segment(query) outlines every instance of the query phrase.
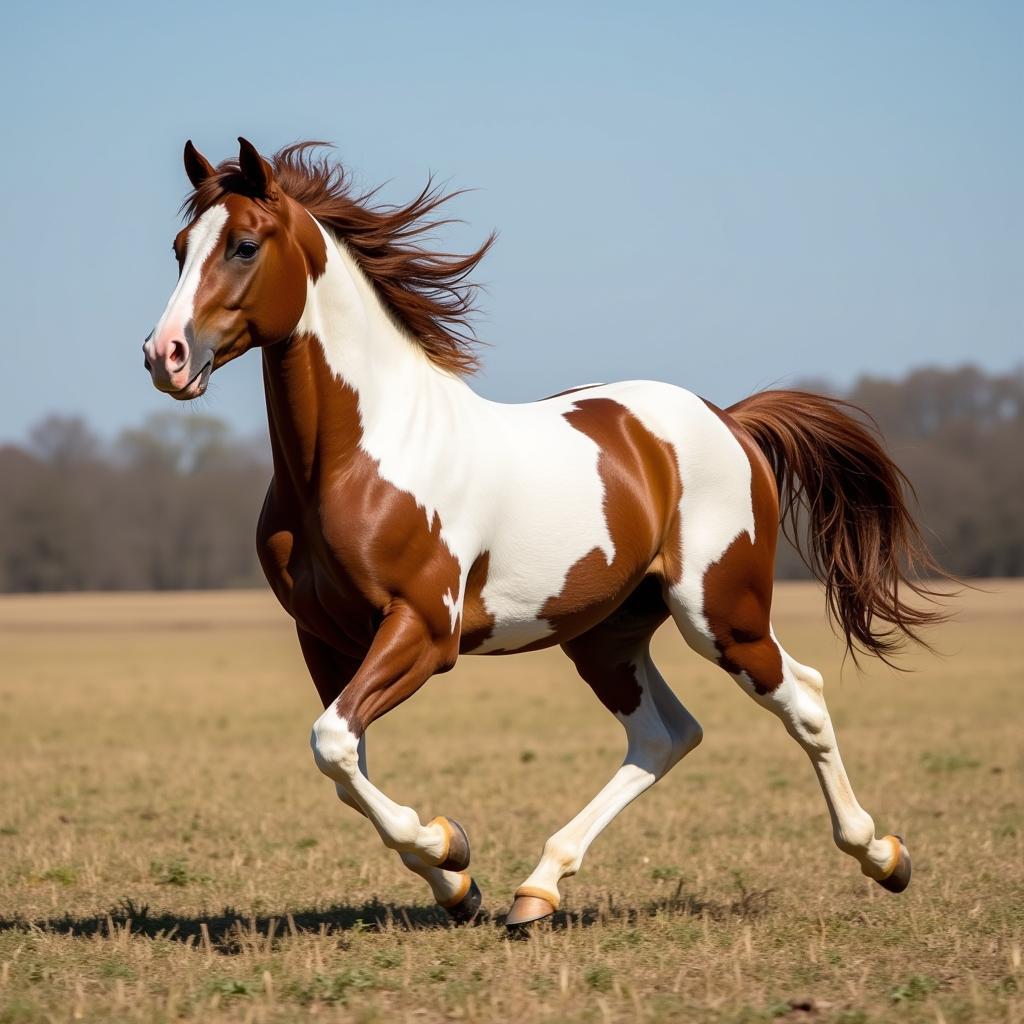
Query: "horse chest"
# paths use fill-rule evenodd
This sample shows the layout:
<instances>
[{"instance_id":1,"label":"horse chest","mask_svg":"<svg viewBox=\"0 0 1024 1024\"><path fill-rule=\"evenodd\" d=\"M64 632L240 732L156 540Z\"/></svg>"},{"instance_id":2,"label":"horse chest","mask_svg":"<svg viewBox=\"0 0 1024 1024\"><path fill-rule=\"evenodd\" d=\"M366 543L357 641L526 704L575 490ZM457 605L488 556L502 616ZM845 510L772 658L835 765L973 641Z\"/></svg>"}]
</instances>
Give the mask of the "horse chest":
<instances>
[{"instance_id":1,"label":"horse chest","mask_svg":"<svg viewBox=\"0 0 1024 1024\"><path fill-rule=\"evenodd\" d=\"M381 619L380 601L375 601L372 589L359 581L359 574L331 544L317 517L270 494L258 530L258 552L267 580L281 604L299 626L345 653L359 656L367 650Z\"/></svg>"}]
</instances>

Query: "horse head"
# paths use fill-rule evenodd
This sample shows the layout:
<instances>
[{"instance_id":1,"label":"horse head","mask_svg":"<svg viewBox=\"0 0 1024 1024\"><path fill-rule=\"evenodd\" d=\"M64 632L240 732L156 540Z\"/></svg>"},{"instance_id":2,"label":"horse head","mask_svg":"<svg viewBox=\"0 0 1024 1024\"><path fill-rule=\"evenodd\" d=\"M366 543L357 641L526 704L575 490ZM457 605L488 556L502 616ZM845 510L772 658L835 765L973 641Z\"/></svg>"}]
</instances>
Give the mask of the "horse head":
<instances>
[{"instance_id":1,"label":"horse head","mask_svg":"<svg viewBox=\"0 0 1024 1024\"><path fill-rule=\"evenodd\" d=\"M277 184L273 167L242 137L237 161L226 161L216 168L188 141L184 151L185 170L194 190L184 206L190 221L176 236L173 247L179 268L179 280L158 323L144 343L145 365L158 389L179 400L190 400L204 394L212 372L254 347L264 348L292 335L305 307L308 279L322 271L324 256L323 239L310 215Z\"/></svg>"}]
</instances>

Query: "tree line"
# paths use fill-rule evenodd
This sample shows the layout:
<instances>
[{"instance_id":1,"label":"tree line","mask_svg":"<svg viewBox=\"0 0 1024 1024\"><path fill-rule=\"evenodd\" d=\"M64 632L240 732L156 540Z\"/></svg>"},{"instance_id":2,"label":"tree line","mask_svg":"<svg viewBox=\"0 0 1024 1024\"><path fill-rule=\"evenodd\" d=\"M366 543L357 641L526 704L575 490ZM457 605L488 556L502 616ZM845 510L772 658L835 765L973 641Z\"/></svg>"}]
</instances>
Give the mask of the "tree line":
<instances>
[{"instance_id":1,"label":"tree line","mask_svg":"<svg viewBox=\"0 0 1024 1024\"><path fill-rule=\"evenodd\" d=\"M81 419L50 415L33 428L24 444L0 446L0 592L203 589L257 585L263 580L254 551L255 524L271 474L267 441L235 437L220 419L190 412L159 414L105 444ZM893 456L913 482L924 532L939 562L954 573L970 577L1024 576L1024 369L1000 376L967 367L954 370L920 369L899 380L864 376L843 396L861 407L876 421ZM796 553L785 544L779 555L779 575L799 578L807 573ZM822 382L807 382L808 389L836 393Z\"/></svg>"},{"instance_id":2,"label":"tree line","mask_svg":"<svg viewBox=\"0 0 1024 1024\"><path fill-rule=\"evenodd\" d=\"M971 365L955 369L922 368L898 380L864 375L843 397L864 410L876 423L892 456L910 480L921 529L938 563L956 575L974 578L1024 576L1024 375L1024 367L1005 374L988 374ZM780 575L791 578L808 575L796 553L784 543L779 558ZM828 387L818 382L808 388L828 392Z\"/></svg>"},{"instance_id":3,"label":"tree line","mask_svg":"<svg viewBox=\"0 0 1024 1024\"><path fill-rule=\"evenodd\" d=\"M3 482L3 499L0 503L0 591L133 590L204 589L254 585L262 580L254 545L255 522L271 475L265 443L234 438L222 420L189 412L184 415L169 413L154 416L140 427L123 431L112 443L104 444L81 419L49 416L31 430L26 445L0 447L0 478Z\"/></svg>"}]
</instances>

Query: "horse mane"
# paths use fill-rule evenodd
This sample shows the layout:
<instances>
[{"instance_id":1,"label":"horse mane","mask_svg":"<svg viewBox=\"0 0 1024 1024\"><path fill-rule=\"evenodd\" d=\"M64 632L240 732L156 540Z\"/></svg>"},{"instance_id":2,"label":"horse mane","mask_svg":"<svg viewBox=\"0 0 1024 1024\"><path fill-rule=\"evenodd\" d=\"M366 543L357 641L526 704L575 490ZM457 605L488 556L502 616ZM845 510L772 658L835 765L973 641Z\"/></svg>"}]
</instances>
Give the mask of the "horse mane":
<instances>
[{"instance_id":1,"label":"horse mane","mask_svg":"<svg viewBox=\"0 0 1024 1024\"><path fill-rule=\"evenodd\" d=\"M496 239L492 231L478 249L466 255L431 251L421 243L432 230L457 221L451 218L431 218L432 213L465 190L447 192L430 177L416 198L403 205L373 204L378 188L359 194L342 164L314 151L331 144L306 140L286 147L269 158L278 187L344 242L390 314L436 365L457 374L470 374L480 366L474 347L479 342L471 323L479 286L467 279ZM181 211L192 219L227 194L251 194L236 160L226 160L185 199Z\"/></svg>"}]
</instances>

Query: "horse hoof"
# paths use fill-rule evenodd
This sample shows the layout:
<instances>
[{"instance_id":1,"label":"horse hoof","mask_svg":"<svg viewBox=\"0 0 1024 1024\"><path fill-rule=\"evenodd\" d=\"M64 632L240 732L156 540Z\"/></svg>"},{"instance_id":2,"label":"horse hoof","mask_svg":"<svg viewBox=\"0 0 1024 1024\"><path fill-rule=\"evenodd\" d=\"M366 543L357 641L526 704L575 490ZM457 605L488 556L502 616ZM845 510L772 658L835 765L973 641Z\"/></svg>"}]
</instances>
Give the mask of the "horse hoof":
<instances>
[{"instance_id":1,"label":"horse hoof","mask_svg":"<svg viewBox=\"0 0 1024 1024\"><path fill-rule=\"evenodd\" d=\"M556 908L550 901L539 896L525 894L516 896L509 912L505 920L506 927L510 930L518 930L549 917L554 914Z\"/></svg>"},{"instance_id":2,"label":"horse hoof","mask_svg":"<svg viewBox=\"0 0 1024 1024\"><path fill-rule=\"evenodd\" d=\"M460 925L472 923L479 913L482 902L482 896L481 891L474 880L470 879L470 885L465 895L456 903L444 908L454 923Z\"/></svg>"},{"instance_id":3,"label":"horse hoof","mask_svg":"<svg viewBox=\"0 0 1024 1024\"><path fill-rule=\"evenodd\" d=\"M911 880L912 868L911 858L901 836L896 835L885 837L896 841L899 846L899 852L896 864L887 876L877 880L880 885L887 890L894 893L901 893L907 888Z\"/></svg>"},{"instance_id":4,"label":"horse hoof","mask_svg":"<svg viewBox=\"0 0 1024 1024\"><path fill-rule=\"evenodd\" d=\"M433 823L441 824L448 836L448 848L444 859L435 866L443 870L458 872L466 871L470 863L470 846L468 836L464 828L455 820L443 816L434 819Z\"/></svg>"}]
</instances>

